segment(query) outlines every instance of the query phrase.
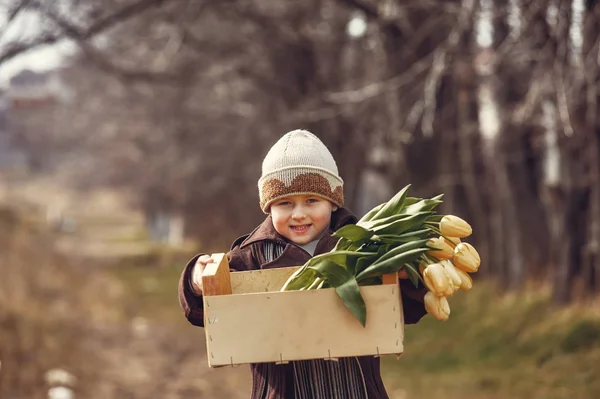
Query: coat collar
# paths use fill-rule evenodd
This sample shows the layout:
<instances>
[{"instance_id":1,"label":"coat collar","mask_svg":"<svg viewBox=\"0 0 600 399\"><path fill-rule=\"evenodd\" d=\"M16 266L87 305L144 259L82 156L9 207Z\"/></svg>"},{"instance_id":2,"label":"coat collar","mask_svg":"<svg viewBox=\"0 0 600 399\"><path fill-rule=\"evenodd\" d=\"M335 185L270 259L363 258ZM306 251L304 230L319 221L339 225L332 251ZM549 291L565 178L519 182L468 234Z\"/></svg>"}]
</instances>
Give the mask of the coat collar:
<instances>
[{"instance_id":1,"label":"coat collar","mask_svg":"<svg viewBox=\"0 0 600 399\"><path fill-rule=\"evenodd\" d=\"M276 231L272 222L271 215L268 215L266 219L241 243L240 248L243 248L248 245L261 241L274 241L281 244L286 245L290 242ZM338 240L332 237L331 238L331 233L343 226L349 224L353 224L357 222L356 216L346 208L339 208L338 210L332 213L332 217L328 234L324 234L319 241L318 247L320 247L323 241L328 242L331 240Z\"/></svg>"}]
</instances>

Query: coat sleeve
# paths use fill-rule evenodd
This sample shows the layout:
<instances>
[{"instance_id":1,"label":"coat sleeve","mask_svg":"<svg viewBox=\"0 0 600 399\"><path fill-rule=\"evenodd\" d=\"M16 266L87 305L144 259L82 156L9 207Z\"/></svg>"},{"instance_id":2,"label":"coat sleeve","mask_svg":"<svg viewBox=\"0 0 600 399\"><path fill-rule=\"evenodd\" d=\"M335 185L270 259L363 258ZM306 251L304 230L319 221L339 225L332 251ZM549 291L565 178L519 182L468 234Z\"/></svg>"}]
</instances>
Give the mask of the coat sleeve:
<instances>
[{"instance_id":1,"label":"coat sleeve","mask_svg":"<svg viewBox=\"0 0 600 399\"><path fill-rule=\"evenodd\" d=\"M424 302L424 297L428 289L421 287L417 288L408 280L400 279L400 284L402 295L402 300L405 324L416 324L426 313Z\"/></svg>"},{"instance_id":2,"label":"coat sleeve","mask_svg":"<svg viewBox=\"0 0 600 399\"><path fill-rule=\"evenodd\" d=\"M195 294L192 288L191 280L193 269L198 258L204 254L198 254L189 261L185 267L180 277L178 286L179 300L180 305L184 312L186 319L192 324L196 326L203 327L204 323L203 300L202 297Z\"/></svg>"},{"instance_id":3,"label":"coat sleeve","mask_svg":"<svg viewBox=\"0 0 600 399\"><path fill-rule=\"evenodd\" d=\"M179 302L187 320L195 326L204 327L204 317L203 300L202 296L196 295L192 288L192 273L197 259L204 254L198 254L189 261L183 270L180 277L178 286ZM253 253L249 250L242 250L237 244L227 255L231 271L242 271L251 269L253 264Z\"/></svg>"}]
</instances>

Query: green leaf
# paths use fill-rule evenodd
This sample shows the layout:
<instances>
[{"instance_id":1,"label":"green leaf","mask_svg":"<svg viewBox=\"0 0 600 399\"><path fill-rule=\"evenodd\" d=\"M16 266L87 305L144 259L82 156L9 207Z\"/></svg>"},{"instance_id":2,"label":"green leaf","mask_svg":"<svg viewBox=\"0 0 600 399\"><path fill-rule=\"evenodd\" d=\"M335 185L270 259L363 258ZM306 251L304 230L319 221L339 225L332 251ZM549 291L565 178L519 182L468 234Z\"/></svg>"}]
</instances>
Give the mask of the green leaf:
<instances>
[{"instance_id":1,"label":"green leaf","mask_svg":"<svg viewBox=\"0 0 600 399\"><path fill-rule=\"evenodd\" d=\"M373 276L396 272L402 268L404 264L412 261L418 258L420 255L428 250L427 248L417 248L399 254L383 261L377 261L358 274L356 278L359 283L365 279Z\"/></svg>"},{"instance_id":2,"label":"green leaf","mask_svg":"<svg viewBox=\"0 0 600 399\"><path fill-rule=\"evenodd\" d=\"M386 253L382 256L377 258L376 262L379 263L396 256L399 254L418 248L423 248L429 251L429 248L425 245L428 240L426 238L421 240L417 240L405 243L392 249Z\"/></svg>"},{"instance_id":3,"label":"green leaf","mask_svg":"<svg viewBox=\"0 0 600 399\"><path fill-rule=\"evenodd\" d=\"M431 230L427 229L422 229L420 230L415 230L404 233L399 235L391 234L385 234L378 236L373 236L378 239L383 243L390 244L400 244L412 241L428 238L429 235L431 235Z\"/></svg>"},{"instance_id":4,"label":"green leaf","mask_svg":"<svg viewBox=\"0 0 600 399\"><path fill-rule=\"evenodd\" d=\"M414 197L406 197L404 203L403 202L403 207L406 207L414 204L422 200L424 198Z\"/></svg>"},{"instance_id":5,"label":"green leaf","mask_svg":"<svg viewBox=\"0 0 600 399\"><path fill-rule=\"evenodd\" d=\"M344 238L340 238L336 244L336 245L333 250L334 251L343 250L347 250L352 244L353 243L349 240Z\"/></svg>"},{"instance_id":6,"label":"green leaf","mask_svg":"<svg viewBox=\"0 0 600 399\"><path fill-rule=\"evenodd\" d=\"M427 218L427 222L434 223L439 223L443 217L445 215L433 214Z\"/></svg>"},{"instance_id":7,"label":"green leaf","mask_svg":"<svg viewBox=\"0 0 600 399\"><path fill-rule=\"evenodd\" d=\"M352 257L347 257L346 262L346 268L353 276L357 273L355 273L356 269L356 266L359 260L369 260L369 258L365 257L364 258Z\"/></svg>"},{"instance_id":8,"label":"green leaf","mask_svg":"<svg viewBox=\"0 0 600 399\"><path fill-rule=\"evenodd\" d=\"M430 214L430 212L421 212L416 214L412 215L407 218L403 219L378 227L374 229L377 235L392 234L398 235L408 231L415 228L421 228L424 222Z\"/></svg>"},{"instance_id":9,"label":"green leaf","mask_svg":"<svg viewBox=\"0 0 600 399\"><path fill-rule=\"evenodd\" d=\"M305 264L295 272L290 277L286 282L280 291L287 291L298 290L306 288L313 282L316 277L316 274L314 270L309 269L307 264Z\"/></svg>"},{"instance_id":10,"label":"green leaf","mask_svg":"<svg viewBox=\"0 0 600 399\"><path fill-rule=\"evenodd\" d=\"M407 219L411 217L411 215L403 214L395 214L390 216L378 219L363 223L360 226L366 229L372 230L385 225L388 225L394 222Z\"/></svg>"},{"instance_id":11,"label":"green leaf","mask_svg":"<svg viewBox=\"0 0 600 399\"><path fill-rule=\"evenodd\" d=\"M361 258L357 260L357 261L354 268L353 273L355 276L361 272L365 269L371 264L373 263L371 259L367 258Z\"/></svg>"},{"instance_id":12,"label":"green leaf","mask_svg":"<svg viewBox=\"0 0 600 399\"><path fill-rule=\"evenodd\" d=\"M417 236L426 236L431 235L431 230L428 228L424 228L422 229L409 231L405 233L397 235L395 236L399 239L402 239Z\"/></svg>"},{"instance_id":13,"label":"green leaf","mask_svg":"<svg viewBox=\"0 0 600 399\"><path fill-rule=\"evenodd\" d=\"M387 253L392 249L392 246L390 245L381 245L377 251L377 254L376 259L379 259Z\"/></svg>"},{"instance_id":14,"label":"green leaf","mask_svg":"<svg viewBox=\"0 0 600 399\"><path fill-rule=\"evenodd\" d=\"M370 220L373 220L392 215L398 213L401 209L405 201L407 194L410 185L407 185L395 195L387 202L384 205Z\"/></svg>"},{"instance_id":15,"label":"green leaf","mask_svg":"<svg viewBox=\"0 0 600 399\"><path fill-rule=\"evenodd\" d=\"M374 232L357 225L350 224L342 227L336 231L331 235L334 237L339 237L351 241L352 244L348 247L359 247L363 244L367 242L374 234Z\"/></svg>"},{"instance_id":16,"label":"green leaf","mask_svg":"<svg viewBox=\"0 0 600 399\"><path fill-rule=\"evenodd\" d=\"M408 263L404 264L404 269L406 269L409 279L416 288L418 288L418 284L419 280L423 280L419 273L417 269L412 264Z\"/></svg>"},{"instance_id":17,"label":"green leaf","mask_svg":"<svg viewBox=\"0 0 600 399\"><path fill-rule=\"evenodd\" d=\"M386 204L385 202L375 207L362 217L358 222L359 223L370 221L375 214Z\"/></svg>"},{"instance_id":18,"label":"green leaf","mask_svg":"<svg viewBox=\"0 0 600 399\"><path fill-rule=\"evenodd\" d=\"M402 209L401 212L403 214L413 214L425 211L431 211L444 202L439 199L424 199L420 201Z\"/></svg>"},{"instance_id":19,"label":"green leaf","mask_svg":"<svg viewBox=\"0 0 600 399\"><path fill-rule=\"evenodd\" d=\"M366 306L361 294L359 286L355 278L349 271L342 267L326 260L321 262L314 266L310 266L333 287L335 287L336 292L346 306L351 312L361 323L364 327L366 324Z\"/></svg>"},{"instance_id":20,"label":"green leaf","mask_svg":"<svg viewBox=\"0 0 600 399\"><path fill-rule=\"evenodd\" d=\"M326 261L332 262L338 265L345 267L347 263L347 259L352 257L359 258L372 256L373 257L378 253L372 252L367 252L345 251L334 251L318 255L310 259L307 263L309 267L315 266L321 262Z\"/></svg>"},{"instance_id":21,"label":"green leaf","mask_svg":"<svg viewBox=\"0 0 600 399\"><path fill-rule=\"evenodd\" d=\"M382 244L381 242L369 241L361 246L360 251L363 252L376 252L381 248Z\"/></svg>"}]
</instances>

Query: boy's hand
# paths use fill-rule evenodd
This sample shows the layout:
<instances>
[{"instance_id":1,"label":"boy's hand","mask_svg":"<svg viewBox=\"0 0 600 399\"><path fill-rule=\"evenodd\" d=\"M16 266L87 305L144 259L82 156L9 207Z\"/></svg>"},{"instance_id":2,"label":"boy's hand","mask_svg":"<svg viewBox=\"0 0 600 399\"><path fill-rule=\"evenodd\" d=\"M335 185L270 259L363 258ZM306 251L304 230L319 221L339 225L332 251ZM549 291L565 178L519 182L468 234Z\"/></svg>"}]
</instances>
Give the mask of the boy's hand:
<instances>
[{"instance_id":1,"label":"boy's hand","mask_svg":"<svg viewBox=\"0 0 600 399\"><path fill-rule=\"evenodd\" d=\"M208 255L201 255L197 260L195 264L192 273L191 283L193 291L197 295L202 295L203 290L202 279L202 275L205 268L207 264L213 262L212 258Z\"/></svg>"},{"instance_id":2,"label":"boy's hand","mask_svg":"<svg viewBox=\"0 0 600 399\"><path fill-rule=\"evenodd\" d=\"M401 279L407 279L409 278L408 274L405 269L401 269L398 273L398 278Z\"/></svg>"}]
</instances>

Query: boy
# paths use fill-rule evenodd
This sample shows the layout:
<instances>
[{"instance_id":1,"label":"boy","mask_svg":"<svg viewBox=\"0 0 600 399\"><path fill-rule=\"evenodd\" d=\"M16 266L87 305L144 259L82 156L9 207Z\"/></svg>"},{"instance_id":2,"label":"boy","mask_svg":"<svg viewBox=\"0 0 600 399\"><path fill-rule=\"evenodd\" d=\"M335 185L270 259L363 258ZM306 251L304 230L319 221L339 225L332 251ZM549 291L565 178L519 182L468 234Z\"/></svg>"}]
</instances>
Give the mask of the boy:
<instances>
[{"instance_id":1,"label":"boy","mask_svg":"<svg viewBox=\"0 0 600 399\"><path fill-rule=\"evenodd\" d=\"M295 130L284 135L269 151L263 162L262 175L258 183L261 209L268 215L263 223L248 235L238 238L227 255L232 269L237 271L302 265L313 256L330 251L335 245L337 240L331 236L332 232L347 224L357 223L357 219L351 212L344 208L343 181L338 175L337 165L330 152L316 136L304 130ZM253 383L251 399L309 399L388 399L380 374L380 359L372 356L361 357L341 358L337 361L313 360L292 362L280 365L269 363L251 364ZM211 260L208 255L198 255L191 260L183 271L179 285L180 302L187 318L193 325L202 326L204 322L201 278L203 269ZM405 323L415 323L426 313L423 302L425 289L416 289L403 274L401 282Z\"/></svg>"}]
</instances>

